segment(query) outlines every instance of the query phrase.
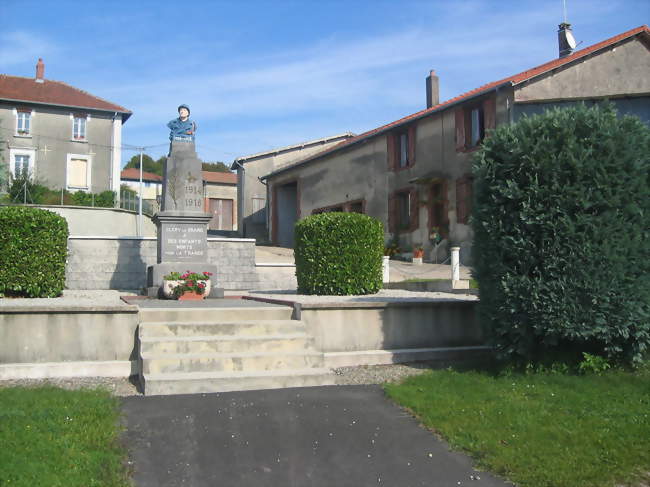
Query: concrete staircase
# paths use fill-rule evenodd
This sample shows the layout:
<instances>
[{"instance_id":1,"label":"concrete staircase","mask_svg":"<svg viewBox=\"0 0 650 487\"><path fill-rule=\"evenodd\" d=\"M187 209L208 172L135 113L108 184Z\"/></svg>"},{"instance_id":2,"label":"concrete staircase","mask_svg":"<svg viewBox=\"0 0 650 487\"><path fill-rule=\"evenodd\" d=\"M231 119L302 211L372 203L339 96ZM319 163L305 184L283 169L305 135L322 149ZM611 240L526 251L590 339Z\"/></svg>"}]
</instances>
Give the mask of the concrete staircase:
<instances>
[{"instance_id":1,"label":"concrete staircase","mask_svg":"<svg viewBox=\"0 0 650 487\"><path fill-rule=\"evenodd\" d=\"M145 395L185 394L324 385L334 384L332 373L323 366L323 354L314 350L313 340L307 333L304 323L291 319L292 308L279 306L259 306L253 307L140 308L139 338L141 367L140 379Z\"/></svg>"}]
</instances>

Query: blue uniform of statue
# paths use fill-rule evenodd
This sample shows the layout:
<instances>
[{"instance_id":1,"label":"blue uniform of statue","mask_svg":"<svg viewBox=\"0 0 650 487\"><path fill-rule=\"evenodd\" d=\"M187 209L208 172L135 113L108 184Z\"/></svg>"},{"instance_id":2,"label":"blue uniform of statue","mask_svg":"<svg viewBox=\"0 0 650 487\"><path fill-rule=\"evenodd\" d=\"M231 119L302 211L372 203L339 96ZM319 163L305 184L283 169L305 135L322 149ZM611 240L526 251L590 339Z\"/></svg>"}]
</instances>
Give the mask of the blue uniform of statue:
<instances>
[{"instance_id":1,"label":"blue uniform of statue","mask_svg":"<svg viewBox=\"0 0 650 487\"><path fill-rule=\"evenodd\" d=\"M190 142L195 140L196 124L195 122L190 120L189 117L190 111L188 105L182 105L178 107L179 117L170 121L167 126L170 130L170 135L169 137L170 141L183 141Z\"/></svg>"}]
</instances>

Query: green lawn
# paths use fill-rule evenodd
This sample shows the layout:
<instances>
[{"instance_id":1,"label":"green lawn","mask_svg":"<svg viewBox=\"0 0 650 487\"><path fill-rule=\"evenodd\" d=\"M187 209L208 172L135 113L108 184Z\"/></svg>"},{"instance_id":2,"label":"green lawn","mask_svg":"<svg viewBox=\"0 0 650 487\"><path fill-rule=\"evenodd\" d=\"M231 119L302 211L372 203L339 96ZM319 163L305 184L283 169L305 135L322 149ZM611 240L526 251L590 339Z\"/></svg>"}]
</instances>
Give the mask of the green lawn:
<instances>
[{"instance_id":1,"label":"green lawn","mask_svg":"<svg viewBox=\"0 0 650 487\"><path fill-rule=\"evenodd\" d=\"M425 425L445 438L453 448L464 450L475 458L479 467L493 472L514 482L521 487L560 487L634 485L646 485L650 479L650 370L635 373L611 371L601 375L580 376L544 373L499 375L475 372L435 371L408 379L403 384L386 384L387 394L401 405L410 409Z\"/></svg>"},{"instance_id":2,"label":"green lawn","mask_svg":"<svg viewBox=\"0 0 650 487\"><path fill-rule=\"evenodd\" d=\"M0 388L0 487L19 486L29 487L40 486L54 487L129 486L124 460L127 455L117 440L120 433L118 401L105 390L85 390L69 391L53 387L25 388Z\"/></svg>"}]
</instances>

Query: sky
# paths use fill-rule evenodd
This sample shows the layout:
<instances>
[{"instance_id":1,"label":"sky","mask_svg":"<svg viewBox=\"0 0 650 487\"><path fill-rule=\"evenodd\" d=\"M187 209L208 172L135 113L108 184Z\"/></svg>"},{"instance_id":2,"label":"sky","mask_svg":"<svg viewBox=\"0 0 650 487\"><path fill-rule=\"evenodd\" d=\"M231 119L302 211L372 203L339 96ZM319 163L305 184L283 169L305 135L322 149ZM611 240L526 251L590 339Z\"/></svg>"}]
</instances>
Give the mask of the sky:
<instances>
[{"instance_id":1,"label":"sky","mask_svg":"<svg viewBox=\"0 0 650 487\"><path fill-rule=\"evenodd\" d=\"M235 158L346 132L361 133L426 108L425 78L433 68L440 79L440 101L554 59L558 56L557 27L563 20L563 0L427 0L242 0L224 1L190 0L185 2L100 0L73 1L61 0L0 0L0 73L33 78L38 57L44 58L46 79L63 81L131 110L133 114L123 127L123 145L148 147L145 152L156 159L168 151L168 121L177 117L177 105L188 104L198 126L196 143L198 156L206 162L222 161L230 164ZM650 21L650 0L566 0L566 12L580 49ZM124 149L124 165L135 151Z\"/></svg>"}]
</instances>

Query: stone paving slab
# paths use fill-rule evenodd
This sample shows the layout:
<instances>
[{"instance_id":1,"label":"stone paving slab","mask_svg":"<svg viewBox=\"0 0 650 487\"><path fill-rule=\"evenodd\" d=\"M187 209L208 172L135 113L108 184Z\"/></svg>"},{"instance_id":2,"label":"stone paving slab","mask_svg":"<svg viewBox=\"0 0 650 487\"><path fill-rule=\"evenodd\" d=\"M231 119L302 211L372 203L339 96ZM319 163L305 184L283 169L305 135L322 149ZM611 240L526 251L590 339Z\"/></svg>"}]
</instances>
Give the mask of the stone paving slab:
<instances>
[{"instance_id":1,"label":"stone paving slab","mask_svg":"<svg viewBox=\"0 0 650 487\"><path fill-rule=\"evenodd\" d=\"M318 387L176 396L128 397L121 400L126 425L125 444L129 446L135 486L144 487L189 486L252 487L322 487L409 486L445 487L470 485L491 487L511 485L487 473L474 471L470 458L462 454L449 451L448 446L422 427L406 412L387 399L379 386L331 386Z\"/></svg>"},{"instance_id":2,"label":"stone paving slab","mask_svg":"<svg viewBox=\"0 0 650 487\"><path fill-rule=\"evenodd\" d=\"M259 301L229 298L219 299L206 299L198 301L186 301L159 299L149 299L126 297L124 301L142 308L236 308L256 308L283 307L282 305L267 303Z\"/></svg>"}]
</instances>

